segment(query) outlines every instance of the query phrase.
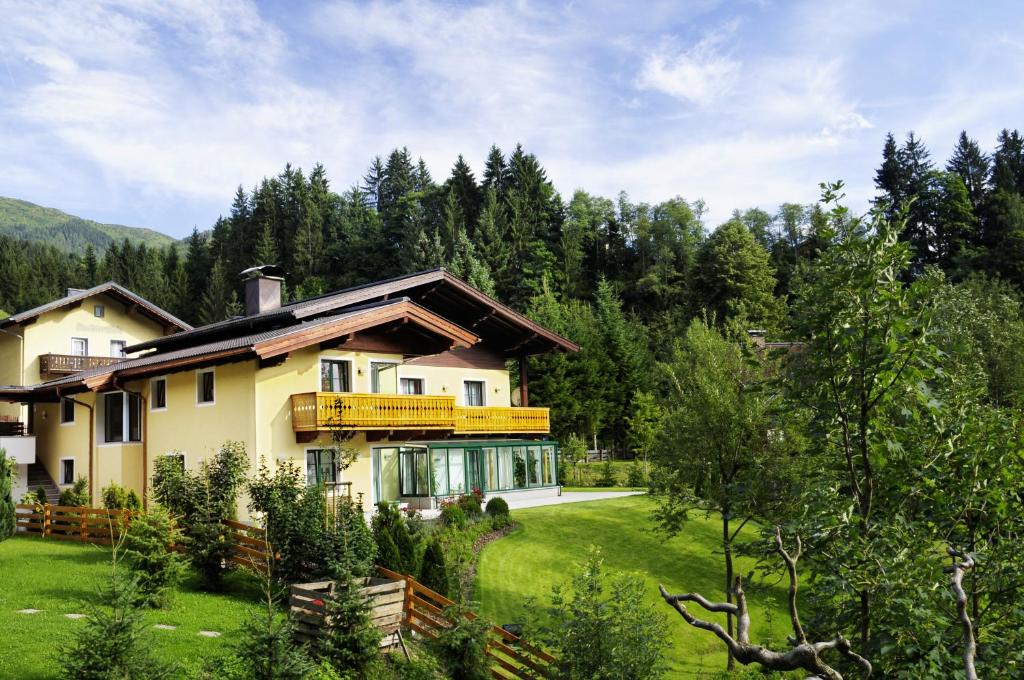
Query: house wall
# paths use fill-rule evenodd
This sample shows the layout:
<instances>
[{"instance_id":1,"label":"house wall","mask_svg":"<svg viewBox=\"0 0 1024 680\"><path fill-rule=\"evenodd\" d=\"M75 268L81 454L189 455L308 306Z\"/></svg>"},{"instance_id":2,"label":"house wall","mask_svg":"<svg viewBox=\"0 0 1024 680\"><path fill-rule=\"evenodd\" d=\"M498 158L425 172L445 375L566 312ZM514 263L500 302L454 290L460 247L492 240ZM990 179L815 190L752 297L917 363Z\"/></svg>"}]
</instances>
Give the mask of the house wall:
<instances>
[{"instance_id":1,"label":"house wall","mask_svg":"<svg viewBox=\"0 0 1024 680\"><path fill-rule=\"evenodd\" d=\"M43 464L54 483L59 483L59 462L61 458L75 458L75 476L89 477L89 409L76 403L75 410L75 419L73 423L60 424L60 404L34 404L34 415L36 439L36 461ZM76 400L91 405L96 404L96 395L92 393L73 395ZM119 481L122 474L118 470L115 480ZM62 490L69 485L58 485ZM101 472L100 479L104 479ZM94 490L98 493L99 487Z\"/></svg>"},{"instance_id":2,"label":"house wall","mask_svg":"<svg viewBox=\"0 0 1024 680\"><path fill-rule=\"evenodd\" d=\"M0 336L0 385L25 385L23 372L21 328L13 327L5 330ZM24 420L27 415L27 409L20 404L14 403L0 402L0 417Z\"/></svg>"}]
</instances>

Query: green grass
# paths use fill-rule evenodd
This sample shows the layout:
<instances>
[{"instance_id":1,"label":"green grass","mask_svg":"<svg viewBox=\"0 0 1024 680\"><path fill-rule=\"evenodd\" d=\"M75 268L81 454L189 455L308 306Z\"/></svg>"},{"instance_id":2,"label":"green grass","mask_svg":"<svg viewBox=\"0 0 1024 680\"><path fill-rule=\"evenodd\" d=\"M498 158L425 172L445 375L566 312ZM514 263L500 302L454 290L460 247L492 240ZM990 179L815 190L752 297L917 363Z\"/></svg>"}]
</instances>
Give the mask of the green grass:
<instances>
[{"instance_id":1,"label":"green grass","mask_svg":"<svg viewBox=\"0 0 1024 680\"><path fill-rule=\"evenodd\" d=\"M523 599L532 596L543 606L548 605L552 585L565 582L573 569L585 560L590 545L600 547L609 570L635 572L646 582L649 604L670 621L669 677L697 677L702 671L709 674L724 668L726 656L722 644L712 634L689 627L679 616L659 599L657 585L663 582L671 592L698 591L715 600L722 600L724 574L720 543L720 525L715 516L707 520L695 514L681 535L669 539L651 530L650 514L656 502L648 496L633 496L624 498L515 510L512 517L521 527L508 536L486 546L480 557L475 595L485 617L497 624L530 621ZM747 588L752 620L751 641L784 640L786 632L784 614L785 592L782 588L760 589ZM752 569L755 561L742 558L738 560L738 570L744 574ZM771 606L774 623L768 624L765 616L765 604ZM715 616L701 611L703 619ZM744 535L753 536L754 530L747 530Z\"/></svg>"},{"instance_id":2,"label":"green grass","mask_svg":"<svg viewBox=\"0 0 1024 680\"><path fill-rule=\"evenodd\" d=\"M110 579L110 551L96 546L23 536L16 536L0 544L0 627L3 643L0 647L0 678L38 679L59 677L57 658L60 647L71 642L75 631L84 625L84 621L64 618L67 613L90 613L90 606L99 602L99 592ZM238 629L259 598L254 580L242 572L228 576L226 593L210 594L199 592L196 579L187 580L168 609L146 611L143 643L164 661L195 667L204 659L223 654L238 640ZM198 636L200 629L222 632L221 638L209 638ZM173 632L151 628L156 623L178 626ZM29 615L15 613L26 608L41 609L40 613Z\"/></svg>"},{"instance_id":3,"label":"green grass","mask_svg":"<svg viewBox=\"0 0 1024 680\"><path fill-rule=\"evenodd\" d=\"M624 486L604 487L584 487L566 486L562 488L563 492L622 492L647 491L647 489L643 487L628 487Z\"/></svg>"}]
</instances>

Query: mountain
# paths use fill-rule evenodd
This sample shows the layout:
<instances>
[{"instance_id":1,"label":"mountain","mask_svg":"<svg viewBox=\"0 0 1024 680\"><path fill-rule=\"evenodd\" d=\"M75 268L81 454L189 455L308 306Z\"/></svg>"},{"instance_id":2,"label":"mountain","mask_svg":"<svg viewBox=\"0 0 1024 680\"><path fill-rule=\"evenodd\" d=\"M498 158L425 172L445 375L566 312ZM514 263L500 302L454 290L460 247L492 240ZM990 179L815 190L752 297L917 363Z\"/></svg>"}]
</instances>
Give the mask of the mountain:
<instances>
[{"instance_id":1,"label":"mountain","mask_svg":"<svg viewBox=\"0 0 1024 680\"><path fill-rule=\"evenodd\" d=\"M57 209L44 207L22 200L0 196L0 234L27 240L50 244L66 252L83 254L90 243L100 255L113 242L127 238L130 242L162 247L177 242L173 238L152 229L100 223L65 213Z\"/></svg>"}]
</instances>

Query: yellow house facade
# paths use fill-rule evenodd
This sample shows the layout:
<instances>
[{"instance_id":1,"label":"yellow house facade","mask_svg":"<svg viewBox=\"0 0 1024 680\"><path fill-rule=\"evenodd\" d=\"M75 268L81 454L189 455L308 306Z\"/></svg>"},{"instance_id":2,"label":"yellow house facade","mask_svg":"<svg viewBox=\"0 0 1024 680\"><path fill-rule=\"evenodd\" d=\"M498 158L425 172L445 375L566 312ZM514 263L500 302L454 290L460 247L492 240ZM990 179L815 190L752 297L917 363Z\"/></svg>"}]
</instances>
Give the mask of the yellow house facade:
<instances>
[{"instance_id":1,"label":"yellow house facade","mask_svg":"<svg viewBox=\"0 0 1024 680\"><path fill-rule=\"evenodd\" d=\"M135 489L146 498L156 459L176 455L187 469L195 469L228 441L241 441L249 455L251 474L264 462L271 470L287 461L305 471L308 484L326 484L331 493L353 496L369 511L378 502L398 502L422 508L433 508L440 498L477 489L488 494L557 494L557 443L551 441L547 408L529 408L525 358L538 352L577 350L576 346L439 269L280 306L280 279L270 267L249 272L246 316L168 336L144 339L126 347L132 355L120 362L15 390L0 390L0 397L25 403L32 409L39 456L48 469L72 467L76 476L87 477L95 504L103 487L113 482ZM507 364L513 360L524 366L514 391ZM339 446L358 454L346 470L339 463Z\"/></svg>"}]
</instances>

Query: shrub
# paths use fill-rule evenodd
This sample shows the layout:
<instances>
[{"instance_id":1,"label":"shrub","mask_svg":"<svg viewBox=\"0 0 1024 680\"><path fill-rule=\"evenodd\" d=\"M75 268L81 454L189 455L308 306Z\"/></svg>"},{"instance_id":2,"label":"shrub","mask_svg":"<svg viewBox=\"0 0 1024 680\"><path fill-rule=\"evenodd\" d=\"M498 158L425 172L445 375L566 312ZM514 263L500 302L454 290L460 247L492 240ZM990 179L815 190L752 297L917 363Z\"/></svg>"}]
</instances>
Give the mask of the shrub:
<instances>
[{"instance_id":1,"label":"shrub","mask_svg":"<svg viewBox=\"0 0 1024 680\"><path fill-rule=\"evenodd\" d=\"M431 645L443 667L445 677L454 680L485 680L491 677L489 660L485 652L489 625L480 618L469 619L465 616L470 611L460 605L445 609L445 616L454 622L452 626L440 632Z\"/></svg>"},{"instance_id":2,"label":"shrub","mask_svg":"<svg viewBox=\"0 0 1024 680\"><path fill-rule=\"evenodd\" d=\"M558 678L591 678L595 680L648 680L661 677L665 670L662 655L667 645L667 621L644 597L644 584L640 579L624 574L609 576L605 574L599 551L594 550L583 567L572 576L569 589L559 585L553 589L551 610L535 627L541 632L542 642L558 660Z\"/></svg>"},{"instance_id":3,"label":"shrub","mask_svg":"<svg viewBox=\"0 0 1024 680\"><path fill-rule=\"evenodd\" d=\"M379 565L403 574L417 574L420 570L420 545L422 536L419 531L414 535L407 521L395 506L387 503L380 503L372 520L374 538L379 546Z\"/></svg>"},{"instance_id":4,"label":"shrub","mask_svg":"<svg viewBox=\"0 0 1024 680\"><path fill-rule=\"evenodd\" d=\"M102 490L102 496L103 504L106 509L124 509L134 511L142 511L142 505L141 500L135 490L124 487L115 483L112 483Z\"/></svg>"},{"instance_id":5,"label":"shrub","mask_svg":"<svg viewBox=\"0 0 1024 680\"><path fill-rule=\"evenodd\" d=\"M31 502L37 505L46 505L49 501L46 491L43 487L37 487L34 492L28 492L28 494L32 496L33 500ZM64 506L65 494L69 491L66 491L61 493L59 503Z\"/></svg>"},{"instance_id":6,"label":"shrub","mask_svg":"<svg viewBox=\"0 0 1024 680\"><path fill-rule=\"evenodd\" d=\"M450 504L442 507L440 517L442 523L446 526L461 530L465 528L467 523L467 518L465 513L461 506L457 504Z\"/></svg>"},{"instance_id":7,"label":"shrub","mask_svg":"<svg viewBox=\"0 0 1024 680\"><path fill-rule=\"evenodd\" d=\"M475 490L473 494L460 495L457 500L457 504L463 511L467 519L472 520L476 520L482 517L481 496L478 496L479 491Z\"/></svg>"},{"instance_id":8,"label":"shrub","mask_svg":"<svg viewBox=\"0 0 1024 680\"><path fill-rule=\"evenodd\" d=\"M422 562L422 568L419 579L424 585L438 593L447 597L451 597L453 579L445 555L443 547L438 539L434 538L427 543Z\"/></svg>"},{"instance_id":9,"label":"shrub","mask_svg":"<svg viewBox=\"0 0 1024 680\"><path fill-rule=\"evenodd\" d=\"M16 529L16 514L12 496L13 490L13 479L16 468L16 464L12 458L8 458L4 450L0 448L0 542L14 534Z\"/></svg>"},{"instance_id":10,"label":"shrub","mask_svg":"<svg viewBox=\"0 0 1024 680\"><path fill-rule=\"evenodd\" d=\"M510 513L507 501L500 497L494 497L488 500L485 511L489 517L504 516L508 517Z\"/></svg>"},{"instance_id":11,"label":"shrub","mask_svg":"<svg viewBox=\"0 0 1024 680\"><path fill-rule=\"evenodd\" d=\"M325 602L326 615L325 624L316 645L316 653L345 677L362 678L365 672L378 657L381 635L370 619L370 606L359 591L361 579L357 581L347 569L347 565L334 565L336 578L332 595Z\"/></svg>"},{"instance_id":12,"label":"shrub","mask_svg":"<svg viewBox=\"0 0 1024 680\"><path fill-rule=\"evenodd\" d=\"M294 643L294 629L289 619L278 613L275 601L271 599L265 612L255 614L244 623L241 630L241 639L236 649L235 657L239 666L245 669L239 675L247 680L303 680L310 677L314 672L313 664L303 649ZM218 679L224 676L215 675Z\"/></svg>"},{"instance_id":13,"label":"shrub","mask_svg":"<svg viewBox=\"0 0 1024 680\"><path fill-rule=\"evenodd\" d=\"M617 480L614 473L614 469L611 461L609 458L601 467L600 477L595 482L595 486L600 487L613 487L617 485Z\"/></svg>"},{"instance_id":14,"label":"shrub","mask_svg":"<svg viewBox=\"0 0 1024 680\"><path fill-rule=\"evenodd\" d=\"M642 487L646 485L646 476L642 467L639 461L634 461L632 465L628 469L626 485L630 487Z\"/></svg>"},{"instance_id":15,"label":"shrub","mask_svg":"<svg viewBox=\"0 0 1024 680\"><path fill-rule=\"evenodd\" d=\"M90 505L90 500L88 492L88 481L83 477L78 477L70 488L63 490L60 495L59 504L63 506L67 506L86 507ZM44 505L47 501L45 491L41 487L36 490L40 497L40 503Z\"/></svg>"},{"instance_id":16,"label":"shrub","mask_svg":"<svg viewBox=\"0 0 1024 680\"><path fill-rule=\"evenodd\" d=\"M124 541L124 559L136 582L141 603L158 607L168 604L175 587L179 584L184 574L184 558L171 548L181 537L170 516L162 507L156 506L147 513L137 516L130 526Z\"/></svg>"}]
</instances>

